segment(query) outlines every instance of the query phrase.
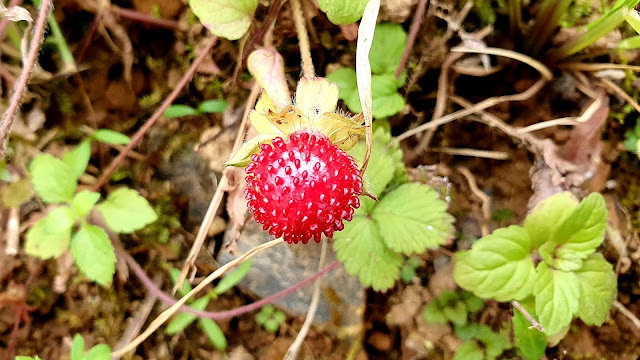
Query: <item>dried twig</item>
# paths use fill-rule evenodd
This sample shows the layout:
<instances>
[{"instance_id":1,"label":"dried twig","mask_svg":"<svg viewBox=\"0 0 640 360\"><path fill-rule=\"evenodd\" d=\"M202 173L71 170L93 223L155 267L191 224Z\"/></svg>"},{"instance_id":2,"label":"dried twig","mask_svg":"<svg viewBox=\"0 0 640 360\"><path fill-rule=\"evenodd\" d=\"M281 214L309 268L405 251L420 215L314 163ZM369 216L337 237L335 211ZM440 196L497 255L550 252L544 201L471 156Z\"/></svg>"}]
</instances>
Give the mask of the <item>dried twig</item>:
<instances>
[{"instance_id":1,"label":"dried twig","mask_svg":"<svg viewBox=\"0 0 640 360\"><path fill-rule=\"evenodd\" d=\"M318 307L321 291L321 280L318 280L315 284L309 308L304 322L296 338L287 351L284 358L286 360L295 360L312 324ZM320 257L318 267L318 272L322 270L326 259L327 247L327 238L322 244Z\"/></svg>"},{"instance_id":2,"label":"dried twig","mask_svg":"<svg viewBox=\"0 0 640 360\"><path fill-rule=\"evenodd\" d=\"M616 301L618 300L614 301L613 306L630 320L631 320L634 325L639 329L640 329L640 319L639 319L630 311L622 304L618 301Z\"/></svg>"},{"instance_id":3,"label":"dried twig","mask_svg":"<svg viewBox=\"0 0 640 360\"><path fill-rule=\"evenodd\" d=\"M481 224L481 228L482 236L486 236L489 235L489 229L488 225L491 218L491 201L490 197L480 190L477 185L475 178L470 171L466 167L460 166L456 168L466 179L469 185L471 191L474 195L480 199L482 204L483 220Z\"/></svg>"},{"instance_id":4,"label":"dried twig","mask_svg":"<svg viewBox=\"0 0 640 360\"><path fill-rule=\"evenodd\" d=\"M182 90L192 78L200 64L209 53L218 40L215 36L209 39L201 54L195 59L191 66L170 94L156 111L132 137L130 142L125 148L111 163L108 167L102 174L93 188L94 191L98 190L109 178L116 169L122 162L130 151L140 143L145 135L149 130L162 116L164 112L173 102Z\"/></svg>"},{"instance_id":5,"label":"dried twig","mask_svg":"<svg viewBox=\"0 0 640 360\"><path fill-rule=\"evenodd\" d=\"M12 90L12 95L7 108L0 122L0 159L4 158L5 150L12 124L19 108L33 69L37 62L40 46L43 40L48 14L51 7L51 0L43 0L41 5L32 35L28 52L26 58L23 62L23 66L22 71ZM25 41L23 39L23 52L26 51ZM27 38L26 33L24 39Z\"/></svg>"},{"instance_id":6,"label":"dried twig","mask_svg":"<svg viewBox=\"0 0 640 360\"><path fill-rule=\"evenodd\" d=\"M511 302L512 306L522 313L523 316L529 321L532 326L530 327L534 328L539 331L542 332L544 331L542 327L532 315L517 301L516 302L515 300Z\"/></svg>"},{"instance_id":7,"label":"dried twig","mask_svg":"<svg viewBox=\"0 0 640 360\"><path fill-rule=\"evenodd\" d=\"M11 256L18 254L19 236L19 228L20 224L19 220L19 208L15 208L10 208L6 226L5 237L6 244L5 245L5 254Z\"/></svg>"},{"instance_id":8,"label":"dried twig","mask_svg":"<svg viewBox=\"0 0 640 360\"><path fill-rule=\"evenodd\" d=\"M430 148L429 151L434 152L442 153L450 155L454 155L474 157L491 159L498 160L506 160L510 158L509 154L505 152L499 151L483 150L467 148L462 148L443 147L439 148Z\"/></svg>"},{"instance_id":9,"label":"dried twig","mask_svg":"<svg viewBox=\"0 0 640 360\"><path fill-rule=\"evenodd\" d=\"M622 89L612 81L603 77L600 81L604 86L616 94L620 96L638 112L640 112L640 104L637 102Z\"/></svg>"}]
</instances>

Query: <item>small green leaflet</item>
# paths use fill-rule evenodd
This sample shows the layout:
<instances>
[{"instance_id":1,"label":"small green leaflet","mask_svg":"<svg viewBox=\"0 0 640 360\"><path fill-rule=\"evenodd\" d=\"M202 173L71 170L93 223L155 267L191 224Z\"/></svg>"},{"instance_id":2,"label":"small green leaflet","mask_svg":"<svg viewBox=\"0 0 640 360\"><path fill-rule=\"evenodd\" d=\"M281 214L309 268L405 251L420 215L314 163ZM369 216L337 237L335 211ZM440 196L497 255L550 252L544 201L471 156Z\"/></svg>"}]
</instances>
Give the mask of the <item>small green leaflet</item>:
<instances>
[{"instance_id":1,"label":"small green leaflet","mask_svg":"<svg viewBox=\"0 0 640 360\"><path fill-rule=\"evenodd\" d=\"M579 309L577 314L580 319L588 325L595 325L599 326L603 324L608 315L616 295L617 283L617 277L611 264L605 260L603 256L598 253L594 253L584 260L582 268L575 271L580 287L580 294Z\"/></svg>"},{"instance_id":2,"label":"small green leaflet","mask_svg":"<svg viewBox=\"0 0 640 360\"><path fill-rule=\"evenodd\" d=\"M110 193L104 202L100 203L97 207L110 229L119 233L129 233L141 229L157 220L157 216L155 212L144 197L140 196L137 191L126 188L120 188Z\"/></svg>"},{"instance_id":3,"label":"small green leaflet","mask_svg":"<svg viewBox=\"0 0 640 360\"><path fill-rule=\"evenodd\" d=\"M76 216L70 208L66 206L61 206L52 210L45 218L45 228L44 230L48 233L61 233L70 230L76 220Z\"/></svg>"},{"instance_id":4,"label":"small green leaflet","mask_svg":"<svg viewBox=\"0 0 640 360\"><path fill-rule=\"evenodd\" d=\"M427 323L438 324L444 324L448 323L448 320L444 313L442 308L439 305L437 299L435 299L428 303L424 310L423 315L424 318Z\"/></svg>"},{"instance_id":5,"label":"small green leaflet","mask_svg":"<svg viewBox=\"0 0 640 360\"><path fill-rule=\"evenodd\" d=\"M130 143L129 137L119 132L108 129L98 129L92 134L92 138L98 141L109 144L114 145L126 145Z\"/></svg>"},{"instance_id":6,"label":"small green leaflet","mask_svg":"<svg viewBox=\"0 0 640 360\"><path fill-rule=\"evenodd\" d=\"M369 0L351 0L347 1L341 0L317 0L321 10L327 14L327 16L332 23L338 25L344 25L354 23L362 17L365 7Z\"/></svg>"},{"instance_id":7,"label":"small green leaflet","mask_svg":"<svg viewBox=\"0 0 640 360\"><path fill-rule=\"evenodd\" d=\"M91 348L83 358L83 360L111 360L111 351L108 345L104 344L99 344Z\"/></svg>"},{"instance_id":8,"label":"small green leaflet","mask_svg":"<svg viewBox=\"0 0 640 360\"><path fill-rule=\"evenodd\" d=\"M71 203L73 209L79 217L85 217L91 210L100 198L100 193L83 190L75 195Z\"/></svg>"},{"instance_id":9,"label":"small green leaflet","mask_svg":"<svg viewBox=\"0 0 640 360\"><path fill-rule=\"evenodd\" d=\"M260 152L260 145L268 143L271 143L271 141L280 136L276 134L260 134L250 139L243 144L231 157L224 165L229 166L243 167L249 164L251 160L251 155L256 154Z\"/></svg>"},{"instance_id":10,"label":"small green leaflet","mask_svg":"<svg viewBox=\"0 0 640 360\"><path fill-rule=\"evenodd\" d=\"M231 271L221 279L214 289L214 291L217 295L221 295L242 281L250 269L252 264L252 260L250 259L241 264L234 270Z\"/></svg>"},{"instance_id":11,"label":"small green leaflet","mask_svg":"<svg viewBox=\"0 0 640 360\"><path fill-rule=\"evenodd\" d=\"M200 113L219 113L224 112L228 105L228 104L225 100L217 99L208 100L203 102L198 105L197 111Z\"/></svg>"},{"instance_id":12,"label":"small green leaflet","mask_svg":"<svg viewBox=\"0 0 640 360\"><path fill-rule=\"evenodd\" d=\"M71 360L80 360L83 358L84 354L85 343L83 337L79 334L77 334L74 338L72 344L70 357L71 355Z\"/></svg>"},{"instance_id":13,"label":"small green leaflet","mask_svg":"<svg viewBox=\"0 0 640 360\"><path fill-rule=\"evenodd\" d=\"M543 327L545 334L551 336L559 332L565 327L569 325L574 315L578 312L580 292L577 276L573 273L560 270L551 269L546 263L541 262L536 269L535 290L534 288L535 302L535 309L538 316L540 325Z\"/></svg>"},{"instance_id":14,"label":"small green leaflet","mask_svg":"<svg viewBox=\"0 0 640 360\"><path fill-rule=\"evenodd\" d=\"M369 59L371 64L371 69L374 74L394 74L402 57L407 41L407 34L404 30L401 25L390 23L381 23L376 26L375 32L369 55Z\"/></svg>"},{"instance_id":15,"label":"small green leaflet","mask_svg":"<svg viewBox=\"0 0 640 360\"><path fill-rule=\"evenodd\" d=\"M44 154L36 157L30 164L29 168L31 180L38 195L47 203L58 203L67 202L71 200L76 189L77 185L73 169L63 161L49 154Z\"/></svg>"},{"instance_id":16,"label":"small green leaflet","mask_svg":"<svg viewBox=\"0 0 640 360\"><path fill-rule=\"evenodd\" d=\"M226 38L230 40L236 40L242 37L248 29L254 16L255 11L258 5L258 0L190 0L189 4L193 12L199 19L203 26L215 35Z\"/></svg>"},{"instance_id":17,"label":"small green leaflet","mask_svg":"<svg viewBox=\"0 0 640 360\"><path fill-rule=\"evenodd\" d=\"M547 339L545 334L531 327L530 323L519 310L514 310L514 315L512 321L514 334L518 348L526 360L540 360L544 354L547 344ZM533 307L521 304L532 316L534 314Z\"/></svg>"},{"instance_id":18,"label":"small green leaflet","mask_svg":"<svg viewBox=\"0 0 640 360\"><path fill-rule=\"evenodd\" d=\"M531 214L526 217L523 225L524 229L528 232L532 248L536 249L546 242L550 240L552 235L557 227L577 208L579 201L569 192L561 192L545 199L535 206Z\"/></svg>"},{"instance_id":19,"label":"small green leaflet","mask_svg":"<svg viewBox=\"0 0 640 360\"><path fill-rule=\"evenodd\" d=\"M63 231L56 233L47 232L47 217L45 217L36 222L29 230L26 235L25 249L27 254L38 257L42 259L55 258L61 255L64 251L68 249L71 236L71 229L70 227Z\"/></svg>"},{"instance_id":20,"label":"small green leaflet","mask_svg":"<svg viewBox=\"0 0 640 360\"><path fill-rule=\"evenodd\" d=\"M532 293L536 276L534 267L531 257L530 241L527 232L520 226L511 226L507 228L499 228L491 234L475 242L470 251L457 252L458 259L454 266L454 279L461 287L472 292L476 295L483 298L492 298L499 301L521 300Z\"/></svg>"},{"instance_id":21,"label":"small green leaflet","mask_svg":"<svg viewBox=\"0 0 640 360\"><path fill-rule=\"evenodd\" d=\"M72 169L75 180L77 180L85 171L88 165L91 154L91 141L92 140L88 139L83 141L79 144L73 149L69 151L64 154L62 160Z\"/></svg>"},{"instance_id":22,"label":"small green leaflet","mask_svg":"<svg viewBox=\"0 0 640 360\"><path fill-rule=\"evenodd\" d=\"M175 104L170 106L162 115L166 118L179 118L181 117L197 115L198 111L190 106L186 105L179 104Z\"/></svg>"},{"instance_id":23,"label":"small green leaflet","mask_svg":"<svg viewBox=\"0 0 640 360\"><path fill-rule=\"evenodd\" d=\"M447 205L434 190L425 185L417 183L409 183L400 186L382 198L372 211L372 217L377 223L379 232L385 243L390 249L404 254L421 253L427 248L434 248L444 243L447 238L452 234L453 217L446 212Z\"/></svg>"},{"instance_id":24,"label":"small green leaflet","mask_svg":"<svg viewBox=\"0 0 640 360\"><path fill-rule=\"evenodd\" d=\"M173 335L181 331L192 323L197 318L194 314L187 312L181 312L169 323L165 331L169 335ZM204 296L194 301L194 302L189 305L190 308L200 311L204 311L210 302L210 298L208 296Z\"/></svg>"},{"instance_id":25,"label":"small green leaflet","mask_svg":"<svg viewBox=\"0 0 640 360\"><path fill-rule=\"evenodd\" d=\"M104 286L112 280L115 269L115 263L116 261L114 249L107 235L101 227L85 224L75 233L71 241L70 251L79 269L90 279Z\"/></svg>"},{"instance_id":26,"label":"small green leaflet","mask_svg":"<svg viewBox=\"0 0 640 360\"><path fill-rule=\"evenodd\" d=\"M203 318L198 321L199 327L203 330L206 335L211 343L219 350L224 351L227 347L227 340L219 326L212 320L207 318Z\"/></svg>"},{"instance_id":27,"label":"small green leaflet","mask_svg":"<svg viewBox=\"0 0 640 360\"><path fill-rule=\"evenodd\" d=\"M467 340L460 345L455 354L454 360L485 360L484 354L477 342L473 340Z\"/></svg>"},{"instance_id":28,"label":"small green leaflet","mask_svg":"<svg viewBox=\"0 0 640 360\"><path fill-rule=\"evenodd\" d=\"M385 290L392 287L399 275L399 270L402 265L402 258L396 253L386 247L379 233L373 220L361 215L356 215L351 222L345 224L345 229L334 234L334 249L338 258L344 265L347 272L352 275L358 275L361 283L365 286L370 286L375 290Z\"/></svg>"}]
</instances>

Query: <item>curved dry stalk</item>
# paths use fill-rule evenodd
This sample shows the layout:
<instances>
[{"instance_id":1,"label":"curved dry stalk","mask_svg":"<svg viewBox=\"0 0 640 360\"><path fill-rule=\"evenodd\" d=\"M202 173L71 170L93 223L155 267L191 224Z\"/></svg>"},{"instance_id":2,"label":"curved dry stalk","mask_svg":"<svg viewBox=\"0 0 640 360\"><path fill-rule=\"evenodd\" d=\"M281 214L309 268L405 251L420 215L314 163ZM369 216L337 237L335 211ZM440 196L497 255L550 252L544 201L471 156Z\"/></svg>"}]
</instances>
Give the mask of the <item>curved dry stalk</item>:
<instances>
[{"instance_id":1,"label":"curved dry stalk","mask_svg":"<svg viewBox=\"0 0 640 360\"><path fill-rule=\"evenodd\" d=\"M597 72L597 71L613 69L620 70L629 70L633 71L640 72L640 66L634 65L617 64L607 63L581 63L573 62L571 63L558 64L558 68L564 69L568 69L578 71L582 71Z\"/></svg>"},{"instance_id":2,"label":"curved dry stalk","mask_svg":"<svg viewBox=\"0 0 640 360\"><path fill-rule=\"evenodd\" d=\"M295 360L313 322L319 303L321 290L321 279L318 279L315 284L313 293L309 308L304 322L296 338L287 351L284 358L286 360ZM322 271L326 259L327 247L327 238L322 244L320 257L318 267L318 271Z\"/></svg>"},{"instance_id":3,"label":"curved dry stalk","mask_svg":"<svg viewBox=\"0 0 640 360\"><path fill-rule=\"evenodd\" d=\"M441 147L439 148L433 148L429 149L429 151L451 155L467 156L472 157L484 158L498 160L507 160L510 158L510 154L502 151L480 150L478 149L466 148Z\"/></svg>"},{"instance_id":4,"label":"curved dry stalk","mask_svg":"<svg viewBox=\"0 0 640 360\"><path fill-rule=\"evenodd\" d=\"M198 254L203 244L216 213L221 204L225 189L228 187L228 182L227 171L223 171L220 181L216 189L213 197L210 203L204 218L199 228L193 244L183 266L179 277L172 289L172 294L176 293L178 289L182 288L182 285L185 280L190 269L192 269ZM245 105L242 121L237 133L232 152L233 154L240 146L245 136L245 130L248 120L250 112L260 93L260 86L255 82Z\"/></svg>"},{"instance_id":5,"label":"curved dry stalk","mask_svg":"<svg viewBox=\"0 0 640 360\"><path fill-rule=\"evenodd\" d=\"M227 271L236 266L249 259L258 253L279 244L285 244L281 237L253 248L243 255L222 266L214 272L208 276L192 290L184 296L173 305L159 315L148 327L144 332L127 345L116 351L112 352L111 357L117 357L122 356L133 350L141 343L152 334L173 315L180 310L180 307L186 303L186 301L203 289L213 281L222 275Z\"/></svg>"},{"instance_id":6,"label":"curved dry stalk","mask_svg":"<svg viewBox=\"0 0 640 360\"><path fill-rule=\"evenodd\" d=\"M23 54L26 53L26 57L23 60L23 66L22 71L13 88L12 95L7 108L0 122L0 159L4 158L5 149L10 131L23 97L33 69L37 62L38 57L43 39L49 11L50 11L52 4L51 0L43 0L40 8L29 46L28 54L26 48L28 34L23 35L22 48Z\"/></svg>"},{"instance_id":7,"label":"curved dry stalk","mask_svg":"<svg viewBox=\"0 0 640 360\"><path fill-rule=\"evenodd\" d=\"M550 81L553 77L552 73L547 66L536 60L526 55L513 51L505 49L488 47L478 49L474 49L462 46L456 46L451 49L451 51L456 52L470 53L485 54L506 57L522 62L532 67L538 71L545 80Z\"/></svg>"},{"instance_id":8,"label":"curved dry stalk","mask_svg":"<svg viewBox=\"0 0 640 360\"><path fill-rule=\"evenodd\" d=\"M578 120L577 122L575 117L564 117L566 118L561 118L542 122L534 124L519 129L516 131L520 134L523 134L536 131L555 126L574 126L578 124Z\"/></svg>"},{"instance_id":9,"label":"curved dry stalk","mask_svg":"<svg viewBox=\"0 0 640 360\"><path fill-rule=\"evenodd\" d=\"M608 79L602 78L604 79L600 79L600 82L615 93L620 96L637 111L640 112L640 104L637 102L615 83Z\"/></svg>"},{"instance_id":10,"label":"curved dry stalk","mask_svg":"<svg viewBox=\"0 0 640 360\"><path fill-rule=\"evenodd\" d=\"M291 3L294 21L298 37L301 56L302 61L303 77L307 78L311 78L315 77L315 72L310 50L310 45L309 38L304 19L304 14L301 5L300 0L290 0Z\"/></svg>"}]
</instances>

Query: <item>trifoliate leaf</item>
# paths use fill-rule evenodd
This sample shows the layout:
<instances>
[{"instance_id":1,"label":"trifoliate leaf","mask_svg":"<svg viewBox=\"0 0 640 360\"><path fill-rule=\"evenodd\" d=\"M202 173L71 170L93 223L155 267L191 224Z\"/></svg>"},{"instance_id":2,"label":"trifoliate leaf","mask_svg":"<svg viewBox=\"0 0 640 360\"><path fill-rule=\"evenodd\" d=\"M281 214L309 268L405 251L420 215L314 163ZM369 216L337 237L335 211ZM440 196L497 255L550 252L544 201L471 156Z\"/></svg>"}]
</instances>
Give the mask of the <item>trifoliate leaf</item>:
<instances>
[{"instance_id":1,"label":"trifoliate leaf","mask_svg":"<svg viewBox=\"0 0 640 360\"><path fill-rule=\"evenodd\" d=\"M84 224L74 235L71 241L70 251L79 269L83 273L90 279L104 286L112 280L115 269L116 258L114 249L107 235L103 229L97 226Z\"/></svg>"},{"instance_id":2,"label":"trifoliate leaf","mask_svg":"<svg viewBox=\"0 0 640 360\"><path fill-rule=\"evenodd\" d=\"M563 221L552 235L551 241L560 245L555 252L555 256L559 258L573 258L577 256L581 258L586 258L589 254L593 253L603 240L606 228L607 212L604 198L598 193L593 193L579 203L579 205L572 214Z\"/></svg>"},{"instance_id":3,"label":"trifoliate leaf","mask_svg":"<svg viewBox=\"0 0 640 360\"><path fill-rule=\"evenodd\" d=\"M351 0L347 1L341 0L317 0L321 10L326 13L327 16L332 23L338 25L344 25L354 23L362 17L365 7L369 0Z\"/></svg>"},{"instance_id":4,"label":"trifoliate leaf","mask_svg":"<svg viewBox=\"0 0 640 360\"><path fill-rule=\"evenodd\" d=\"M595 325L599 326L603 324L607 317L614 301L617 287L617 278L611 264L605 260L601 254L597 253L593 253L583 261L583 267L575 272L580 286L580 297L578 315L582 321L589 325Z\"/></svg>"},{"instance_id":5,"label":"trifoliate leaf","mask_svg":"<svg viewBox=\"0 0 640 360\"><path fill-rule=\"evenodd\" d=\"M244 262L235 269L231 271L223 278L219 282L214 289L214 292L218 295L220 295L227 291L242 281L250 269L252 264L252 260L250 259Z\"/></svg>"},{"instance_id":6,"label":"trifoliate leaf","mask_svg":"<svg viewBox=\"0 0 640 360\"><path fill-rule=\"evenodd\" d=\"M87 215L98 201L100 197L99 193L84 190L76 194L73 199L71 204L73 209L79 217L83 217Z\"/></svg>"},{"instance_id":7,"label":"trifoliate leaf","mask_svg":"<svg viewBox=\"0 0 640 360\"><path fill-rule=\"evenodd\" d=\"M402 185L382 198L373 210L372 217L376 221L381 235L385 243L390 249L404 254L421 253L427 248L434 248L445 242L452 232L453 217L446 212L447 205L434 190L423 184L410 183Z\"/></svg>"},{"instance_id":8,"label":"trifoliate leaf","mask_svg":"<svg viewBox=\"0 0 640 360\"><path fill-rule=\"evenodd\" d=\"M211 343L219 350L224 351L227 347L227 341L224 334L220 328L213 320L206 318L200 318L198 324L206 335Z\"/></svg>"},{"instance_id":9,"label":"trifoliate leaf","mask_svg":"<svg viewBox=\"0 0 640 360\"><path fill-rule=\"evenodd\" d=\"M256 154L260 152L260 145L268 143L271 143L271 141L280 136L276 134L262 134L258 135L244 143L231 157L224 165L229 166L243 167L249 164L251 160L251 155Z\"/></svg>"},{"instance_id":10,"label":"trifoliate leaf","mask_svg":"<svg viewBox=\"0 0 640 360\"><path fill-rule=\"evenodd\" d=\"M83 141L79 144L73 149L69 151L64 154L62 160L73 170L73 174L76 181L85 172L88 165L91 154L91 141L92 140L88 139Z\"/></svg>"},{"instance_id":11,"label":"trifoliate leaf","mask_svg":"<svg viewBox=\"0 0 640 360\"><path fill-rule=\"evenodd\" d=\"M475 313L483 309L485 305L484 300L476 296L472 293L467 291L463 291L460 295L460 299L464 302L468 309L470 313Z\"/></svg>"},{"instance_id":12,"label":"trifoliate leaf","mask_svg":"<svg viewBox=\"0 0 640 360\"><path fill-rule=\"evenodd\" d=\"M63 161L48 154L44 154L36 157L31 163L29 167L32 182L37 193L46 203L56 203L67 202L71 200L77 186L76 179L73 169Z\"/></svg>"},{"instance_id":13,"label":"trifoliate leaf","mask_svg":"<svg viewBox=\"0 0 640 360\"><path fill-rule=\"evenodd\" d=\"M214 99L208 100L203 102L199 104L198 109L197 109L199 113L220 113L224 112L228 105L227 101L220 99Z\"/></svg>"},{"instance_id":14,"label":"trifoliate leaf","mask_svg":"<svg viewBox=\"0 0 640 360\"><path fill-rule=\"evenodd\" d=\"M513 329L517 347L520 351L526 360L540 360L544 354L547 344L547 338L545 334L531 327L530 323L520 311L514 310L513 323ZM535 312L533 306L528 306L524 304L521 304L532 316Z\"/></svg>"},{"instance_id":15,"label":"trifoliate leaf","mask_svg":"<svg viewBox=\"0 0 640 360\"><path fill-rule=\"evenodd\" d=\"M557 227L577 208L579 201L569 192L563 192L547 198L536 205L531 214L526 217L523 225L524 229L528 232L532 248L536 249L546 242L550 240L552 235Z\"/></svg>"},{"instance_id":16,"label":"trifoliate leaf","mask_svg":"<svg viewBox=\"0 0 640 360\"><path fill-rule=\"evenodd\" d=\"M377 119L385 118L394 115L399 112L404 108L405 104L404 98L396 92L400 85L400 84L393 74L372 75L372 93L373 117Z\"/></svg>"},{"instance_id":17,"label":"trifoliate leaf","mask_svg":"<svg viewBox=\"0 0 640 360\"><path fill-rule=\"evenodd\" d=\"M352 275L358 275L361 283L365 286L370 286L375 290L386 290L394 286L396 280L399 276L399 270L402 264L402 258L396 253L386 247L373 221L365 216L356 215L351 222L346 223L343 231L335 233L334 249L338 258L344 265L347 272Z\"/></svg>"},{"instance_id":18,"label":"trifoliate leaf","mask_svg":"<svg viewBox=\"0 0 640 360\"><path fill-rule=\"evenodd\" d=\"M169 335L173 335L181 331L198 318L194 314L187 312L182 312L175 317L168 325L165 331L165 333ZM210 299L207 295L196 300L188 306L191 308L200 311L204 311L208 305L210 300Z\"/></svg>"},{"instance_id":19,"label":"trifoliate leaf","mask_svg":"<svg viewBox=\"0 0 640 360\"><path fill-rule=\"evenodd\" d=\"M45 232L52 234L53 233L62 233L71 229L74 224L76 220L76 216L70 208L66 206L61 206L52 210L45 218Z\"/></svg>"},{"instance_id":20,"label":"trifoliate leaf","mask_svg":"<svg viewBox=\"0 0 640 360\"><path fill-rule=\"evenodd\" d=\"M469 340L462 343L458 348L454 356L454 360L484 360L484 353L476 341L472 340Z\"/></svg>"},{"instance_id":21,"label":"trifoliate leaf","mask_svg":"<svg viewBox=\"0 0 640 360\"><path fill-rule=\"evenodd\" d=\"M126 145L130 143L130 138L127 136L119 132L107 129L98 129L92 134L92 138L98 141L109 144L116 145Z\"/></svg>"},{"instance_id":22,"label":"trifoliate leaf","mask_svg":"<svg viewBox=\"0 0 640 360\"><path fill-rule=\"evenodd\" d=\"M465 325L467 322L468 311L464 303L460 301L458 301L443 308L443 312L447 319L448 319L453 323L457 325Z\"/></svg>"},{"instance_id":23,"label":"trifoliate leaf","mask_svg":"<svg viewBox=\"0 0 640 360\"><path fill-rule=\"evenodd\" d=\"M44 259L59 257L64 251L68 249L71 236L71 231L70 227L63 231L56 233L46 231L47 217L45 217L34 224L29 230L26 235L25 249L27 254Z\"/></svg>"},{"instance_id":24,"label":"trifoliate leaf","mask_svg":"<svg viewBox=\"0 0 640 360\"><path fill-rule=\"evenodd\" d=\"M407 43L407 34L404 30L401 25L390 23L382 23L377 25L374 36L369 57L371 65L371 69L374 74L382 74L386 73L391 74L395 73Z\"/></svg>"},{"instance_id":25,"label":"trifoliate leaf","mask_svg":"<svg viewBox=\"0 0 640 360\"><path fill-rule=\"evenodd\" d=\"M18 208L24 203L28 201L32 198L34 194L34 190L32 185L29 179L24 178L12 183L5 187L0 191L0 197L5 207L10 208Z\"/></svg>"},{"instance_id":26,"label":"trifoliate leaf","mask_svg":"<svg viewBox=\"0 0 640 360\"><path fill-rule=\"evenodd\" d=\"M470 251L457 252L458 259L454 266L454 279L461 287L472 292L476 295L483 298L492 298L499 301L521 300L532 293L536 276L534 267L531 257L530 241L526 232L522 227L516 226L498 229L491 234L475 242Z\"/></svg>"},{"instance_id":27,"label":"trifoliate leaf","mask_svg":"<svg viewBox=\"0 0 640 360\"><path fill-rule=\"evenodd\" d=\"M104 344L98 344L92 348L88 351L84 358L87 360L110 360L111 358L111 351L108 345Z\"/></svg>"},{"instance_id":28,"label":"trifoliate leaf","mask_svg":"<svg viewBox=\"0 0 640 360\"><path fill-rule=\"evenodd\" d=\"M448 320L444 313L443 309L439 305L438 301L435 299L428 303L424 310L423 315L424 318L427 323L438 324L444 324L448 323Z\"/></svg>"},{"instance_id":29,"label":"trifoliate leaf","mask_svg":"<svg viewBox=\"0 0 640 360\"><path fill-rule=\"evenodd\" d=\"M189 3L193 12L199 19L203 26L215 35L226 38L230 40L236 40L242 37L249 28L258 4L258 0L190 0Z\"/></svg>"},{"instance_id":30,"label":"trifoliate leaf","mask_svg":"<svg viewBox=\"0 0 640 360\"><path fill-rule=\"evenodd\" d=\"M119 188L111 193L104 202L100 203L97 207L110 229L119 233L129 233L141 229L157 220L157 216L155 212L144 197L140 196L137 191L126 188Z\"/></svg>"},{"instance_id":31,"label":"trifoliate leaf","mask_svg":"<svg viewBox=\"0 0 640 360\"><path fill-rule=\"evenodd\" d=\"M171 106L162 114L166 118L179 118L181 117L197 115L198 111L190 106L181 104L176 104Z\"/></svg>"},{"instance_id":32,"label":"trifoliate leaf","mask_svg":"<svg viewBox=\"0 0 640 360\"><path fill-rule=\"evenodd\" d=\"M535 312L538 316L540 325L543 327L545 334L551 336L561 331L565 326L569 325L574 315L578 312L579 304L580 291L577 277L574 273L550 268L546 263L540 262L536 270L536 274L534 294L535 298Z\"/></svg>"}]
</instances>

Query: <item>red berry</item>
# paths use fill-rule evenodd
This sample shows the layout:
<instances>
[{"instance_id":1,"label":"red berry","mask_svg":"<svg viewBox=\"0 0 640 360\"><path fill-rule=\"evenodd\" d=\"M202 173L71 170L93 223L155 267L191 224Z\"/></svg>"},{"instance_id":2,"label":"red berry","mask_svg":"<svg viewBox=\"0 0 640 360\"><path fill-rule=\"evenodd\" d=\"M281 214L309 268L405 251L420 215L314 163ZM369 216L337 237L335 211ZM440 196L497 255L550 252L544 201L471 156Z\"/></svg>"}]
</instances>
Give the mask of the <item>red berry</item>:
<instances>
[{"instance_id":1,"label":"red berry","mask_svg":"<svg viewBox=\"0 0 640 360\"><path fill-rule=\"evenodd\" d=\"M291 134L286 144L280 136L272 141L272 145L262 144L260 153L251 156L252 162L246 167L247 179L246 199L256 221L263 225L264 230L277 237L283 236L288 243L307 243L312 236L316 242L320 242L322 232L330 239L335 231L341 231L344 227L343 220L351 221L355 209L360 206L358 195L362 195L362 180L359 170L352 157L329 141L324 134L302 130Z\"/></svg>"}]
</instances>

